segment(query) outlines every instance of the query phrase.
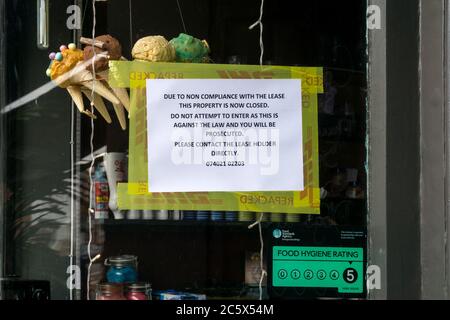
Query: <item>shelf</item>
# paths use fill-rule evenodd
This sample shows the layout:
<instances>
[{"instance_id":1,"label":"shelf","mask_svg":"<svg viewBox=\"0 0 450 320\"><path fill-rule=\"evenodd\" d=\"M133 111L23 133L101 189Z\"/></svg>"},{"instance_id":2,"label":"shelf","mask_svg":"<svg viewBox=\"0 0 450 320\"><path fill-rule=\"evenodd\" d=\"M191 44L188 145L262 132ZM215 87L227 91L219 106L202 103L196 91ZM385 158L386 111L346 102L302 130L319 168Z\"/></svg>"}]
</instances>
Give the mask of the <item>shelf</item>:
<instances>
[{"instance_id":1,"label":"shelf","mask_svg":"<svg viewBox=\"0 0 450 320\"><path fill-rule=\"evenodd\" d=\"M97 224L104 226L106 231L118 232L121 231L126 232L132 230L136 231L137 229L144 230L151 229L156 231L185 232L204 232L208 231L235 232L244 233L257 232L258 228L249 229L248 227L255 221L243 222L230 222L200 221L178 220L180 221L168 220L115 220L111 219ZM269 221L261 223L264 230L269 228L274 224L294 225L301 224L307 224L307 222L291 222L283 221L279 222L273 221ZM309 215L304 215L305 219Z\"/></svg>"},{"instance_id":2,"label":"shelf","mask_svg":"<svg viewBox=\"0 0 450 320\"><path fill-rule=\"evenodd\" d=\"M118 220L111 219L103 221L104 226L119 226L136 225L143 226L158 226L169 227L173 226L175 227L179 226L188 227L192 226L201 227L222 227L243 228L247 228L253 221L245 222L235 221L231 222L225 221L218 221L184 220L126 220ZM270 222L265 222L262 224L270 224Z\"/></svg>"},{"instance_id":3,"label":"shelf","mask_svg":"<svg viewBox=\"0 0 450 320\"><path fill-rule=\"evenodd\" d=\"M249 229L248 226L253 222L221 222L209 221L169 220L162 221L158 220L106 220L103 224L99 224L104 226L105 231L114 232L128 232L131 230L135 232L143 231L144 232L149 229L158 232L171 232L191 233L193 232L198 233L214 231L235 233L250 233L257 232L258 228ZM263 229L267 229L272 222L263 222L262 225Z\"/></svg>"}]
</instances>

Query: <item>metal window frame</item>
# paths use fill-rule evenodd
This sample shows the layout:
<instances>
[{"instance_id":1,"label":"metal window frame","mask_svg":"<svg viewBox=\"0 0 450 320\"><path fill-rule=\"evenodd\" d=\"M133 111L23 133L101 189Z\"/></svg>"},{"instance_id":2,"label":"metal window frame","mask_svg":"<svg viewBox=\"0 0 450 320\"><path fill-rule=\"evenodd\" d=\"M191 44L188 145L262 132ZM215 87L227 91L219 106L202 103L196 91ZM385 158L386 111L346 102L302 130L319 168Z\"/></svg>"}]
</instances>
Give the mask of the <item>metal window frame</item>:
<instances>
[{"instance_id":1,"label":"metal window frame","mask_svg":"<svg viewBox=\"0 0 450 320\"><path fill-rule=\"evenodd\" d=\"M450 28L449 3L445 0L371 0L370 4L378 5L382 12L382 29L369 31L368 98L368 128L369 214L368 219L369 241L369 263L381 267L381 289L369 292L369 299L448 299L450 284L450 233L450 224L448 215L450 202L450 148L448 144L450 133L450 88L447 79L450 79Z\"/></svg>"},{"instance_id":2,"label":"metal window frame","mask_svg":"<svg viewBox=\"0 0 450 320\"><path fill-rule=\"evenodd\" d=\"M0 111L6 104L6 35L6 15L5 0L0 0ZM5 260L4 256L5 252L4 247L5 221L4 217L5 213L4 203L4 193L0 187L0 278L5 277ZM6 147L4 116L0 115L0 186L5 186L4 185L5 177L5 173Z\"/></svg>"},{"instance_id":3,"label":"metal window frame","mask_svg":"<svg viewBox=\"0 0 450 320\"><path fill-rule=\"evenodd\" d=\"M386 75L386 4L384 0L372 0L367 4L378 6L381 10L381 29L372 30L368 30L368 98L367 102L368 108L368 173L368 212L369 214L367 222L368 226L368 263L379 267L381 271L380 289L368 291L370 299L386 299L387 295L386 260L386 194L385 190L386 182Z\"/></svg>"},{"instance_id":4,"label":"metal window frame","mask_svg":"<svg viewBox=\"0 0 450 320\"><path fill-rule=\"evenodd\" d=\"M447 81L450 71L446 70L450 64L448 58L448 35L450 31L448 23L448 1L442 0L422 0L420 8L421 25L420 36L420 78L421 98L420 102L421 126L421 177L420 181L421 211L421 299L449 299L448 290L449 284L448 273L449 269L448 232L448 210L449 188L448 161L450 155L447 144L450 132L448 99L449 93Z\"/></svg>"}]
</instances>

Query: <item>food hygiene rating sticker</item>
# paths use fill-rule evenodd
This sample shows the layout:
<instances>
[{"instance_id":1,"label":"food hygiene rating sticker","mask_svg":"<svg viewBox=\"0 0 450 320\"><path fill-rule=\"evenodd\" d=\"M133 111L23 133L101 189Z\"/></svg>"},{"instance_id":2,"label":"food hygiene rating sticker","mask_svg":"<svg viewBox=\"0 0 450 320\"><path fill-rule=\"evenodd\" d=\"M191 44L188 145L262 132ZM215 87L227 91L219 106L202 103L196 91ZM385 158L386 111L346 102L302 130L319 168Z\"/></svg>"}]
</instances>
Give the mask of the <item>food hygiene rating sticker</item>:
<instances>
[{"instance_id":1,"label":"food hygiene rating sticker","mask_svg":"<svg viewBox=\"0 0 450 320\"><path fill-rule=\"evenodd\" d=\"M362 293L364 280L363 271L363 248L313 247L279 247L273 247L273 262L272 275L273 287L317 288L337 288L339 293Z\"/></svg>"}]
</instances>

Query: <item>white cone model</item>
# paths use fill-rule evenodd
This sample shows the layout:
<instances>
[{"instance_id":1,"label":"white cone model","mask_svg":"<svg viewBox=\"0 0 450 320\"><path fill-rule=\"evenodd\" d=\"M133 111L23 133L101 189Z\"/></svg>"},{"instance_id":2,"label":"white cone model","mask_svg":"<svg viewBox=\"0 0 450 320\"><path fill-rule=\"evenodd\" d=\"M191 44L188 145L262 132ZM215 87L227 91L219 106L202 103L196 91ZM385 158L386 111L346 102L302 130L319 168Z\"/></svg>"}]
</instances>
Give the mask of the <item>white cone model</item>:
<instances>
[{"instance_id":1,"label":"white cone model","mask_svg":"<svg viewBox=\"0 0 450 320\"><path fill-rule=\"evenodd\" d=\"M113 212L115 219L124 219L124 212L119 209L117 203L117 184L123 182L127 182L127 161L125 153L107 153L105 156L104 164L108 181L109 189L110 190L109 205L110 210Z\"/></svg>"},{"instance_id":2,"label":"white cone model","mask_svg":"<svg viewBox=\"0 0 450 320\"><path fill-rule=\"evenodd\" d=\"M122 88L111 88L108 83L108 62L111 58L108 48L105 43L82 38L85 41L82 43L98 46L101 52L86 60L84 58L85 52L77 48L75 44L71 44L67 47L63 45L58 53L52 52L49 56L51 62L46 73L56 85L67 90L79 111L94 119L98 118L84 105L83 94L90 100L91 104L108 123L112 123L112 119L104 102L103 98L112 103L115 112L122 129L126 130L127 126L125 112L130 110L130 101L126 89ZM98 70L90 67L100 63L106 64L106 70ZM114 57L117 58L117 53L116 51Z\"/></svg>"}]
</instances>

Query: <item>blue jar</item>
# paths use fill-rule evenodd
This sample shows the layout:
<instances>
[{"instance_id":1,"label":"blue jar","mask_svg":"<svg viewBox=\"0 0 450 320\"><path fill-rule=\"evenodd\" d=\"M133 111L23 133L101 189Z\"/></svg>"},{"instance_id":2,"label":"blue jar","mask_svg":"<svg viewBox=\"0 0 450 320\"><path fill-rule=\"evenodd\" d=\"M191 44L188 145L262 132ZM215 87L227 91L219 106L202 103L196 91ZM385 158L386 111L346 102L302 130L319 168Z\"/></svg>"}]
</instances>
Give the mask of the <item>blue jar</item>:
<instances>
[{"instance_id":1,"label":"blue jar","mask_svg":"<svg viewBox=\"0 0 450 320\"><path fill-rule=\"evenodd\" d=\"M105 266L109 267L106 274L107 281L110 283L122 284L125 283L133 283L137 282L138 277L137 270L137 257L132 255L123 255L121 256L111 257L105 260Z\"/></svg>"}]
</instances>

